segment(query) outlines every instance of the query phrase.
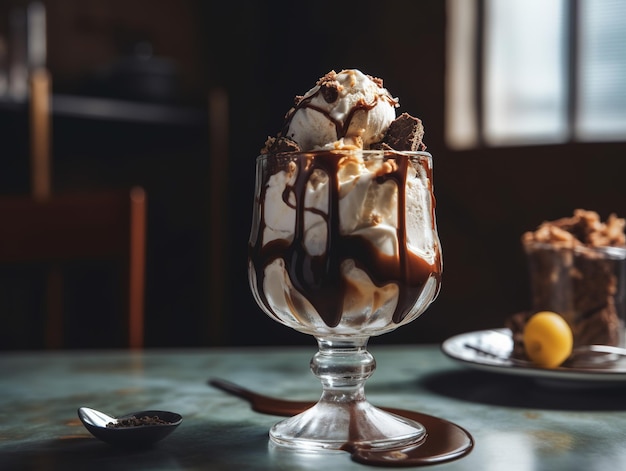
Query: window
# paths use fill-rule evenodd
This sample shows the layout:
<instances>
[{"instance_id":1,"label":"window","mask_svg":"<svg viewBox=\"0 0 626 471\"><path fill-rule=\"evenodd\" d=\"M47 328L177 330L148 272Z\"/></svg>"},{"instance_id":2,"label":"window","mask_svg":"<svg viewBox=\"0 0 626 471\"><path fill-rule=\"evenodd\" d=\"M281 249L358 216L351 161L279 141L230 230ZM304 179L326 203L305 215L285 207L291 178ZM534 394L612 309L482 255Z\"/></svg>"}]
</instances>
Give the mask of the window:
<instances>
[{"instance_id":1,"label":"window","mask_svg":"<svg viewBox=\"0 0 626 471\"><path fill-rule=\"evenodd\" d=\"M579 57L580 69L580 86L578 90L578 104L576 123L576 134L583 139L613 139L626 140L626 0L587 0L581 2L580 15L581 20Z\"/></svg>"},{"instance_id":2,"label":"window","mask_svg":"<svg viewBox=\"0 0 626 471\"><path fill-rule=\"evenodd\" d=\"M460 149L484 145L493 146L556 143L575 141L626 141L626 21L626 0L448 0L448 21L446 138L450 147Z\"/></svg>"}]
</instances>

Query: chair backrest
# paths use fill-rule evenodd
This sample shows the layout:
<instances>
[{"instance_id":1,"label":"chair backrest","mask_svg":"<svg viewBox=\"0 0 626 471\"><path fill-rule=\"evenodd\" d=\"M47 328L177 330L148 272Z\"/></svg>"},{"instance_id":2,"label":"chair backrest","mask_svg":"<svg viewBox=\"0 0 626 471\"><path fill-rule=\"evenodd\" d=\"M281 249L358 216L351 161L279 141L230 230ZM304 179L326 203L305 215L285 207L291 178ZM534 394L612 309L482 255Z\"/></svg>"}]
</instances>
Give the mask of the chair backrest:
<instances>
[{"instance_id":1,"label":"chair backrest","mask_svg":"<svg viewBox=\"0 0 626 471\"><path fill-rule=\"evenodd\" d=\"M10 264L36 262L42 262L54 266L72 260L117 260L122 261L124 285L124 298L127 309L122 326L129 348L143 348L144 331L145 252L146 248L146 193L141 187L135 187L130 190L110 190L54 195L42 200L27 196L0 196L0 263ZM53 297L47 299L47 347L63 347L62 313L54 313Z\"/></svg>"}]
</instances>

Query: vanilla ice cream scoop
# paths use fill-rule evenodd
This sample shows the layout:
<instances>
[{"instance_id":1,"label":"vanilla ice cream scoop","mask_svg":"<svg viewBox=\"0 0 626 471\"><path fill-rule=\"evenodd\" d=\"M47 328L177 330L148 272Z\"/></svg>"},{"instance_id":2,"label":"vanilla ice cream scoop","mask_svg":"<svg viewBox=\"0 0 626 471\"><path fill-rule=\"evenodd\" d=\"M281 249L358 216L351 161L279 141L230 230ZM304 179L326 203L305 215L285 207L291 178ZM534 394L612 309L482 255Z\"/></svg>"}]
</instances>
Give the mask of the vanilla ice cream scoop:
<instances>
[{"instance_id":1,"label":"vanilla ice cream scoop","mask_svg":"<svg viewBox=\"0 0 626 471\"><path fill-rule=\"evenodd\" d=\"M301 97L287 117L287 128L284 135L299 144L302 150L314 150L338 148L349 146L368 149L371 144L381 141L385 133L396 116L395 109L399 104L382 85L382 81L367 75L355 69L336 72L332 71L322 77L314 87Z\"/></svg>"},{"instance_id":2,"label":"vanilla ice cream scoop","mask_svg":"<svg viewBox=\"0 0 626 471\"><path fill-rule=\"evenodd\" d=\"M294 107L287 112L282 130L274 137L269 137L260 154L270 154L295 151L348 150L360 149L368 150L425 151L426 147L423 142L424 130L421 120L406 113L396 117L396 109L399 105L398 99L393 97L383 85L382 80L363 73L356 69L346 69L338 73L331 71L317 81L315 86L302 96L296 96Z\"/></svg>"}]
</instances>

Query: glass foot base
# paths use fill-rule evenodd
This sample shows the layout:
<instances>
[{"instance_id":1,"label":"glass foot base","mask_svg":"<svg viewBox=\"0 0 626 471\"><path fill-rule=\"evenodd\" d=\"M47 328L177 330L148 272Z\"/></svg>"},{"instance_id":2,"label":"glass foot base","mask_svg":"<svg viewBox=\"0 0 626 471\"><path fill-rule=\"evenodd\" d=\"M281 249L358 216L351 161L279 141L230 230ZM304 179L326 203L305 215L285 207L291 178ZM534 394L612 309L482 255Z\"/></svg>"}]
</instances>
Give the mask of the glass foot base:
<instances>
[{"instance_id":1,"label":"glass foot base","mask_svg":"<svg viewBox=\"0 0 626 471\"><path fill-rule=\"evenodd\" d=\"M324 449L349 451L355 447L379 449L402 447L418 444L426 438L426 429L421 423L380 410L366 402L346 403L321 402L301 414L282 421L273 426L270 431L270 438L276 444L292 448L314 450Z\"/></svg>"}]
</instances>

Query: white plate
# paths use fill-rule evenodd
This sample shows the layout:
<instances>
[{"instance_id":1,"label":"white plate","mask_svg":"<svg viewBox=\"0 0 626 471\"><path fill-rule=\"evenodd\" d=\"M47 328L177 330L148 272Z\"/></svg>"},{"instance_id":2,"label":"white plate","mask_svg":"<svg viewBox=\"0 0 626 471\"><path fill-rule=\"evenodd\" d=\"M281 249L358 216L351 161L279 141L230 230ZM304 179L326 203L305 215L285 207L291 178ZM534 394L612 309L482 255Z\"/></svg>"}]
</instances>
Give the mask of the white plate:
<instances>
[{"instance_id":1,"label":"white plate","mask_svg":"<svg viewBox=\"0 0 626 471\"><path fill-rule=\"evenodd\" d=\"M475 369L497 373L530 377L544 382L557 383L575 383L588 386L593 385L619 384L626 385L626 364L623 360L606 363L602 366L595 366L588 368L571 368L562 366L554 369L547 369L531 366L522 366L515 364L507 358L512 350L513 342L510 329L493 329L459 334L444 341L441 347L443 352L451 358L460 362L467 366ZM490 356L478 351L499 352L498 356Z\"/></svg>"}]
</instances>

